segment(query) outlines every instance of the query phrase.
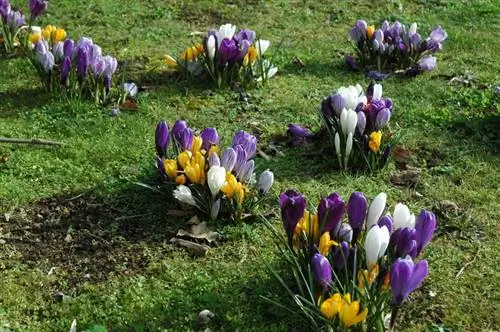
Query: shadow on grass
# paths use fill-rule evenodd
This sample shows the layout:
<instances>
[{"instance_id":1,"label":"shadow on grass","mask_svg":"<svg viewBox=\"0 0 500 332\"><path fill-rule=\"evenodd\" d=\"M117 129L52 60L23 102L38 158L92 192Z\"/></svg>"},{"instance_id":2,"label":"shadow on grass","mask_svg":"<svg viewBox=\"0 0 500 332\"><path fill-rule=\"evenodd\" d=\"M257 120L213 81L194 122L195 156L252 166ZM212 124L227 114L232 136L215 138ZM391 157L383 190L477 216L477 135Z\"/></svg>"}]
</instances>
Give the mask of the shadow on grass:
<instances>
[{"instance_id":1,"label":"shadow on grass","mask_svg":"<svg viewBox=\"0 0 500 332\"><path fill-rule=\"evenodd\" d=\"M52 98L49 93L48 94L44 88L36 88L32 89L28 88L20 88L1 92L0 93L0 101L1 105L0 114L0 118L13 118L18 117L21 110L30 109L28 110L47 104Z\"/></svg>"}]
</instances>

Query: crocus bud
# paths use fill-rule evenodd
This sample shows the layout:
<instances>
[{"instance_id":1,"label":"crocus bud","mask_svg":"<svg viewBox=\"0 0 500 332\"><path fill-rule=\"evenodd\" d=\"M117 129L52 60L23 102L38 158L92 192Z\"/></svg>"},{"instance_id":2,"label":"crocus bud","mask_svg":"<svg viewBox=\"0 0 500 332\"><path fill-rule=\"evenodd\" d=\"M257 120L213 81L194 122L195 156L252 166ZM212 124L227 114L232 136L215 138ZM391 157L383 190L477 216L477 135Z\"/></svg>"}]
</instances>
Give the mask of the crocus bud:
<instances>
[{"instance_id":1,"label":"crocus bud","mask_svg":"<svg viewBox=\"0 0 500 332\"><path fill-rule=\"evenodd\" d=\"M341 114L346 105L345 104L345 100L343 96L339 93L337 93L331 96L331 104L335 114L339 118Z\"/></svg>"},{"instance_id":2,"label":"crocus bud","mask_svg":"<svg viewBox=\"0 0 500 332\"><path fill-rule=\"evenodd\" d=\"M360 192L353 192L350 197L348 203L347 210L349 223L353 230L353 240L356 241L364 225L366 215L367 211L367 201L364 193Z\"/></svg>"},{"instance_id":3,"label":"crocus bud","mask_svg":"<svg viewBox=\"0 0 500 332\"><path fill-rule=\"evenodd\" d=\"M64 42L63 47L64 57L71 57L73 56L74 46L74 41L71 39L66 39Z\"/></svg>"},{"instance_id":4,"label":"crocus bud","mask_svg":"<svg viewBox=\"0 0 500 332\"><path fill-rule=\"evenodd\" d=\"M336 247L335 248L333 254L333 264L336 271L338 271L342 270L347 263L349 258L349 243L345 241L344 241L340 243L340 246Z\"/></svg>"},{"instance_id":5,"label":"crocus bud","mask_svg":"<svg viewBox=\"0 0 500 332\"><path fill-rule=\"evenodd\" d=\"M300 192L293 190L288 190L281 194L279 198L281 211L281 215L284 228L288 238L288 242L289 246L292 246L293 235L298 222L303 216L305 212L307 202L305 197Z\"/></svg>"},{"instance_id":6,"label":"crocus bud","mask_svg":"<svg viewBox=\"0 0 500 332\"><path fill-rule=\"evenodd\" d=\"M426 56L424 56L418 63L420 69L424 71L430 72L430 71L434 70L437 64L437 60L435 57L428 55Z\"/></svg>"},{"instance_id":7,"label":"crocus bud","mask_svg":"<svg viewBox=\"0 0 500 332\"><path fill-rule=\"evenodd\" d=\"M272 186L274 181L274 173L269 170L265 170L267 171L262 172L259 178L258 187L260 193L263 194L267 194Z\"/></svg>"},{"instance_id":8,"label":"crocus bud","mask_svg":"<svg viewBox=\"0 0 500 332\"><path fill-rule=\"evenodd\" d=\"M85 77L88 65L88 53L87 48L79 48L77 54L77 75L79 80L82 81Z\"/></svg>"},{"instance_id":9,"label":"crocus bud","mask_svg":"<svg viewBox=\"0 0 500 332\"><path fill-rule=\"evenodd\" d=\"M335 150L340 162L341 155L340 142L340 137L338 132L335 133L334 142Z\"/></svg>"},{"instance_id":10,"label":"crocus bud","mask_svg":"<svg viewBox=\"0 0 500 332\"><path fill-rule=\"evenodd\" d=\"M385 193L381 192L375 198L372 202L368 210L367 225L367 229L370 229L370 227L376 224L385 209L386 204L387 196Z\"/></svg>"},{"instance_id":11,"label":"crocus bud","mask_svg":"<svg viewBox=\"0 0 500 332\"><path fill-rule=\"evenodd\" d=\"M385 227L380 227L376 224L370 228L366 236L364 247L365 251L367 266L369 270L377 263L378 259L384 255L386 250L389 243L390 237L388 229L384 226Z\"/></svg>"},{"instance_id":12,"label":"crocus bud","mask_svg":"<svg viewBox=\"0 0 500 332\"><path fill-rule=\"evenodd\" d=\"M233 146L235 151L236 151L237 156L235 165L234 166L234 170L237 174L240 173L240 169L244 166L247 160L248 160L246 151L245 150L242 146L243 145L235 145L237 146Z\"/></svg>"},{"instance_id":13,"label":"crocus bud","mask_svg":"<svg viewBox=\"0 0 500 332\"><path fill-rule=\"evenodd\" d=\"M256 50L259 57L264 54L269 47L270 45L270 41L266 40L257 40L255 44Z\"/></svg>"},{"instance_id":14,"label":"crocus bud","mask_svg":"<svg viewBox=\"0 0 500 332\"><path fill-rule=\"evenodd\" d=\"M224 38L221 43L218 54L219 64L224 65L235 60L240 54L240 51L237 44L235 40L233 39Z\"/></svg>"},{"instance_id":15,"label":"crocus bud","mask_svg":"<svg viewBox=\"0 0 500 332\"><path fill-rule=\"evenodd\" d=\"M431 211L422 210L418 216L415 223L416 237L417 246L416 251L416 255L419 255L432 238L437 224L435 215Z\"/></svg>"},{"instance_id":16,"label":"crocus bud","mask_svg":"<svg viewBox=\"0 0 500 332\"><path fill-rule=\"evenodd\" d=\"M344 159L344 164L346 168L347 168L349 157L352 149L353 141L353 134L354 133L350 132L347 137L346 142L345 152Z\"/></svg>"},{"instance_id":17,"label":"crocus bud","mask_svg":"<svg viewBox=\"0 0 500 332\"><path fill-rule=\"evenodd\" d=\"M36 55L37 62L41 65L45 72L50 72L55 64L54 55L50 52L48 51L44 53L37 52Z\"/></svg>"},{"instance_id":18,"label":"crocus bud","mask_svg":"<svg viewBox=\"0 0 500 332\"><path fill-rule=\"evenodd\" d=\"M236 30L236 26L233 25L228 23L228 24L221 25L218 32L219 36L218 40L219 39L221 40L225 38L230 39L232 39L234 35ZM219 46L221 42L222 41L219 41Z\"/></svg>"},{"instance_id":19,"label":"crocus bud","mask_svg":"<svg viewBox=\"0 0 500 332\"><path fill-rule=\"evenodd\" d=\"M216 129L214 128L209 127L201 131L200 136L202 139L202 147L205 151L209 151L210 147L214 145L218 145L220 140L219 136Z\"/></svg>"},{"instance_id":20,"label":"crocus bud","mask_svg":"<svg viewBox=\"0 0 500 332\"><path fill-rule=\"evenodd\" d=\"M254 160L248 160L239 170L236 177L239 181L240 182L245 183L249 183L252 178L254 171L255 163L254 165Z\"/></svg>"},{"instance_id":21,"label":"crocus bud","mask_svg":"<svg viewBox=\"0 0 500 332\"><path fill-rule=\"evenodd\" d=\"M210 214L211 220L216 220L219 212L220 210L221 203L221 199L218 199L214 201L211 207L211 212Z\"/></svg>"},{"instance_id":22,"label":"crocus bud","mask_svg":"<svg viewBox=\"0 0 500 332\"><path fill-rule=\"evenodd\" d=\"M172 129L172 136L179 146L181 145L182 137L182 133L187 126L187 123L183 120L177 120L174 125Z\"/></svg>"},{"instance_id":23,"label":"crocus bud","mask_svg":"<svg viewBox=\"0 0 500 332\"><path fill-rule=\"evenodd\" d=\"M350 224L344 223L342 223L337 233L337 238L348 243L351 243L353 235L353 230Z\"/></svg>"},{"instance_id":24,"label":"crocus bud","mask_svg":"<svg viewBox=\"0 0 500 332\"><path fill-rule=\"evenodd\" d=\"M390 234L392 231L392 218L388 215L384 215L386 216L383 216L378 220L377 225L381 227L386 226L389 231Z\"/></svg>"},{"instance_id":25,"label":"crocus bud","mask_svg":"<svg viewBox=\"0 0 500 332\"><path fill-rule=\"evenodd\" d=\"M221 166L225 168L227 172L231 172L233 169L236 163L237 158L237 154L235 150L232 148L226 148L222 154L221 159Z\"/></svg>"},{"instance_id":26,"label":"crocus bud","mask_svg":"<svg viewBox=\"0 0 500 332\"><path fill-rule=\"evenodd\" d=\"M68 56L66 56L63 61L61 67L60 74L61 84L66 85L69 75L71 68L71 58Z\"/></svg>"},{"instance_id":27,"label":"crocus bud","mask_svg":"<svg viewBox=\"0 0 500 332\"><path fill-rule=\"evenodd\" d=\"M358 120L357 118L357 123L356 128L357 132L361 135L363 135L364 132L366 127L366 116L364 112L363 111L359 111L357 114Z\"/></svg>"},{"instance_id":28,"label":"crocus bud","mask_svg":"<svg viewBox=\"0 0 500 332\"><path fill-rule=\"evenodd\" d=\"M382 85L380 84L374 84L373 87L373 94L372 99L379 100L382 98Z\"/></svg>"},{"instance_id":29,"label":"crocus bud","mask_svg":"<svg viewBox=\"0 0 500 332\"><path fill-rule=\"evenodd\" d=\"M428 275L428 263L426 260L422 260L415 265L411 259L404 259L398 258L391 268L390 280L392 297L392 305L398 306L408 299L409 294L414 290L419 287L422 282Z\"/></svg>"},{"instance_id":30,"label":"crocus bud","mask_svg":"<svg viewBox=\"0 0 500 332\"><path fill-rule=\"evenodd\" d=\"M220 189L224 184L226 180L226 171L224 167L216 166L212 166L209 170L207 174L207 180L209 188L213 196L217 195Z\"/></svg>"},{"instance_id":31,"label":"crocus bud","mask_svg":"<svg viewBox=\"0 0 500 332\"><path fill-rule=\"evenodd\" d=\"M137 85L135 83L131 82L129 83L124 83L124 90L126 93L128 95L133 98L137 95L138 89Z\"/></svg>"},{"instance_id":32,"label":"crocus bud","mask_svg":"<svg viewBox=\"0 0 500 332\"><path fill-rule=\"evenodd\" d=\"M216 50L216 40L214 35L210 35L207 40L207 51L209 59L212 60L214 59Z\"/></svg>"},{"instance_id":33,"label":"crocus bud","mask_svg":"<svg viewBox=\"0 0 500 332\"><path fill-rule=\"evenodd\" d=\"M416 257L417 241L415 240L416 236L416 231L412 228L404 227L406 228L400 228L395 231L391 236L390 241L390 245L395 247L396 256L404 258L409 255L410 257L414 258Z\"/></svg>"},{"instance_id":34,"label":"crocus bud","mask_svg":"<svg viewBox=\"0 0 500 332\"><path fill-rule=\"evenodd\" d=\"M340 121L343 134L346 136L350 133L354 133L354 131L356 128L357 121L358 117L355 111L351 109L343 109L340 116Z\"/></svg>"},{"instance_id":35,"label":"crocus bud","mask_svg":"<svg viewBox=\"0 0 500 332\"><path fill-rule=\"evenodd\" d=\"M233 138L232 146L234 149L236 145L241 145L244 149L246 153L248 159L252 158L255 154L256 153L257 141L256 137L244 131L238 131Z\"/></svg>"},{"instance_id":36,"label":"crocus bud","mask_svg":"<svg viewBox=\"0 0 500 332\"><path fill-rule=\"evenodd\" d=\"M168 126L166 122L162 120L157 125L155 133L155 142L157 155L160 157L165 157L169 142L169 131Z\"/></svg>"},{"instance_id":37,"label":"crocus bud","mask_svg":"<svg viewBox=\"0 0 500 332\"><path fill-rule=\"evenodd\" d=\"M180 145L182 150L191 150L193 144L194 134L191 128L185 128L181 133L181 138Z\"/></svg>"},{"instance_id":38,"label":"crocus bud","mask_svg":"<svg viewBox=\"0 0 500 332\"><path fill-rule=\"evenodd\" d=\"M396 205L394 209L393 218L393 224L394 230L396 230L400 228L407 227L413 228L415 225L415 217L412 213L411 215L409 208L404 204L400 203L396 204Z\"/></svg>"},{"instance_id":39,"label":"crocus bud","mask_svg":"<svg viewBox=\"0 0 500 332\"><path fill-rule=\"evenodd\" d=\"M64 58L64 52L63 48L64 44L63 42L57 42L53 47L53 52L54 58L56 63L60 63Z\"/></svg>"},{"instance_id":40,"label":"crocus bud","mask_svg":"<svg viewBox=\"0 0 500 332\"><path fill-rule=\"evenodd\" d=\"M377 131L383 128L389 121L391 116L391 112L389 109L385 108L378 112L378 113L376 117L375 124L375 130Z\"/></svg>"},{"instance_id":41,"label":"crocus bud","mask_svg":"<svg viewBox=\"0 0 500 332\"><path fill-rule=\"evenodd\" d=\"M31 13L31 20L35 19L39 16L45 11L47 7L48 1L44 0L30 0L29 4L29 8Z\"/></svg>"},{"instance_id":42,"label":"crocus bud","mask_svg":"<svg viewBox=\"0 0 500 332\"><path fill-rule=\"evenodd\" d=\"M364 36L366 36L366 33L368 25L367 25L366 21L362 20L357 20L356 22L356 26L363 35Z\"/></svg>"},{"instance_id":43,"label":"crocus bud","mask_svg":"<svg viewBox=\"0 0 500 332\"><path fill-rule=\"evenodd\" d=\"M209 167L216 166L221 166L220 160L217 154L218 153L212 153L210 157L209 158Z\"/></svg>"},{"instance_id":44,"label":"crocus bud","mask_svg":"<svg viewBox=\"0 0 500 332\"><path fill-rule=\"evenodd\" d=\"M178 200L183 203L185 203L197 207L197 204L192 195L192 193L188 186L183 185L179 185L173 192L173 196Z\"/></svg>"},{"instance_id":45,"label":"crocus bud","mask_svg":"<svg viewBox=\"0 0 500 332\"><path fill-rule=\"evenodd\" d=\"M313 136L313 134L309 129L296 124L288 124L288 128L287 133L289 133L292 137L303 138L309 137Z\"/></svg>"},{"instance_id":46,"label":"crocus bud","mask_svg":"<svg viewBox=\"0 0 500 332\"><path fill-rule=\"evenodd\" d=\"M408 36L411 37L416 34L417 30L417 23L415 22L413 23L412 23L408 31Z\"/></svg>"},{"instance_id":47,"label":"crocus bud","mask_svg":"<svg viewBox=\"0 0 500 332\"><path fill-rule=\"evenodd\" d=\"M328 259L319 253L313 254L311 265L312 265L314 277L319 286L322 288L323 292L327 290L329 286L332 281L332 269L328 260Z\"/></svg>"},{"instance_id":48,"label":"crocus bud","mask_svg":"<svg viewBox=\"0 0 500 332\"><path fill-rule=\"evenodd\" d=\"M322 232L330 232L334 234L337 233L344 212L345 204L344 202L338 193L331 193L328 197L321 199L318 208L318 220L321 226L323 224Z\"/></svg>"}]
</instances>

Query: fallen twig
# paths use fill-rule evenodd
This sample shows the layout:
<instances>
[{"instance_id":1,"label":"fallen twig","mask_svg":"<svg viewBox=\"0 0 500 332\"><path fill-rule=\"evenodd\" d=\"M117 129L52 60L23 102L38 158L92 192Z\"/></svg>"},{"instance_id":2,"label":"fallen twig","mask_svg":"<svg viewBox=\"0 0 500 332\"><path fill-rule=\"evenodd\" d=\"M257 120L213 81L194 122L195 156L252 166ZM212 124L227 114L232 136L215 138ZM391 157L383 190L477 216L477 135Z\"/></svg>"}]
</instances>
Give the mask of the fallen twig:
<instances>
[{"instance_id":1,"label":"fallen twig","mask_svg":"<svg viewBox=\"0 0 500 332\"><path fill-rule=\"evenodd\" d=\"M472 260L466 263L459 271L456 275L456 279L458 279L464 271L466 267L474 263L476 260L479 253L480 249L478 249L475 255Z\"/></svg>"},{"instance_id":2,"label":"fallen twig","mask_svg":"<svg viewBox=\"0 0 500 332\"><path fill-rule=\"evenodd\" d=\"M62 145L63 143L56 141L41 139L30 139L14 138L0 137L0 143L21 144L45 145Z\"/></svg>"}]
</instances>

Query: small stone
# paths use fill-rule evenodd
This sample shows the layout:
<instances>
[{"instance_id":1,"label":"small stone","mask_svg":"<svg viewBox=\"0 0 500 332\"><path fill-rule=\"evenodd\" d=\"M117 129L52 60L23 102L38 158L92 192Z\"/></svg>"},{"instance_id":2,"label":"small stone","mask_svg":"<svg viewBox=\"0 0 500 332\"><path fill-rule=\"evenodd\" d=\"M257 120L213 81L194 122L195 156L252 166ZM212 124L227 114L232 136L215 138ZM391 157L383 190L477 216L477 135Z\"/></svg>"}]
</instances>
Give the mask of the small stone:
<instances>
[{"instance_id":1,"label":"small stone","mask_svg":"<svg viewBox=\"0 0 500 332\"><path fill-rule=\"evenodd\" d=\"M205 325L209 323L211 319L216 315L209 310L205 309L200 312L198 316L198 322L201 324Z\"/></svg>"}]
</instances>

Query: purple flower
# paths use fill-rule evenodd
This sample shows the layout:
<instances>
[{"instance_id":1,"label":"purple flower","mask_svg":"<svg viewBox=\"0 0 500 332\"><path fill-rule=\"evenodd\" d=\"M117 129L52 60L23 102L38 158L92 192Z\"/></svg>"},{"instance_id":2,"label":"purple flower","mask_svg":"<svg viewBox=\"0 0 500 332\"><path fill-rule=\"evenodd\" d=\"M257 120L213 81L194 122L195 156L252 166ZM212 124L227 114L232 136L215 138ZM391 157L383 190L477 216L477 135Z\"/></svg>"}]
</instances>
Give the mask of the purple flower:
<instances>
[{"instance_id":1,"label":"purple flower","mask_svg":"<svg viewBox=\"0 0 500 332\"><path fill-rule=\"evenodd\" d=\"M353 56L350 55L346 57L346 63L348 67L352 70L359 70L359 66L356 60Z\"/></svg>"},{"instance_id":2,"label":"purple flower","mask_svg":"<svg viewBox=\"0 0 500 332\"><path fill-rule=\"evenodd\" d=\"M243 183L247 183L250 181L254 171L254 160L248 160L247 162L242 165L236 175L236 177L238 181Z\"/></svg>"},{"instance_id":3,"label":"purple flower","mask_svg":"<svg viewBox=\"0 0 500 332\"><path fill-rule=\"evenodd\" d=\"M419 68L424 71L430 72L430 71L434 70L437 64L437 60L435 57L428 55L429 56L424 56L418 63Z\"/></svg>"},{"instance_id":4,"label":"purple flower","mask_svg":"<svg viewBox=\"0 0 500 332\"><path fill-rule=\"evenodd\" d=\"M221 164L220 159L217 153L212 153L210 157L209 158L209 168L213 166L219 166L220 168Z\"/></svg>"},{"instance_id":5,"label":"purple flower","mask_svg":"<svg viewBox=\"0 0 500 332\"><path fill-rule=\"evenodd\" d=\"M255 31L246 29L241 29L234 37L234 39L239 43L244 40L248 41L252 45L256 37L256 35Z\"/></svg>"},{"instance_id":6,"label":"purple flower","mask_svg":"<svg viewBox=\"0 0 500 332\"><path fill-rule=\"evenodd\" d=\"M347 211L349 223L353 230L353 237L354 243L358 236L364 225L367 211L367 201L364 193L360 192L353 192L350 197L347 206Z\"/></svg>"},{"instance_id":7,"label":"purple flower","mask_svg":"<svg viewBox=\"0 0 500 332\"><path fill-rule=\"evenodd\" d=\"M232 148L228 148L226 149L225 149L221 156L221 166L225 168L227 172L231 172L233 169L236 163L237 158L237 154L235 150Z\"/></svg>"},{"instance_id":8,"label":"purple flower","mask_svg":"<svg viewBox=\"0 0 500 332\"><path fill-rule=\"evenodd\" d=\"M213 145L218 145L220 140L219 136L216 129L214 128L209 127L201 131L200 136L202 139L202 149L203 149L208 152Z\"/></svg>"},{"instance_id":9,"label":"purple flower","mask_svg":"<svg viewBox=\"0 0 500 332\"><path fill-rule=\"evenodd\" d=\"M364 132L366 127L366 116L364 112L363 111L359 111L357 114L358 119L357 122L356 128L357 130L360 135L363 135Z\"/></svg>"},{"instance_id":10,"label":"purple flower","mask_svg":"<svg viewBox=\"0 0 500 332\"><path fill-rule=\"evenodd\" d=\"M350 252L349 249L349 243L345 241L344 241L340 243L340 246L335 247L333 251L333 265L335 270L338 271L342 270L348 261Z\"/></svg>"},{"instance_id":11,"label":"purple flower","mask_svg":"<svg viewBox=\"0 0 500 332\"><path fill-rule=\"evenodd\" d=\"M77 76L80 81L84 81L86 73L88 65L89 56L88 55L88 48L84 47L78 49L77 54Z\"/></svg>"},{"instance_id":12,"label":"purple flower","mask_svg":"<svg viewBox=\"0 0 500 332\"><path fill-rule=\"evenodd\" d=\"M244 131L238 131L233 138L232 146L234 149L236 145L241 145L245 151L248 159L252 158L255 155L257 146L257 141L256 137Z\"/></svg>"},{"instance_id":13,"label":"purple flower","mask_svg":"<svg viewBox=\"0 0 500 332\"><path fill-rule=\"evenodd\" d=\"M7 16L11 11L11 6L9 2L9 0L0 0L0 15L3 20L6 21L7 17Z\"/></svg>"},{"instance_id":14,"label":"purple flower","mask_svg":"<svg viewBox=\"0 0 500 332\"><path fill-rule=\"evenodd\" d=\"M219 48L219 63L223 65L234 60L238 58L240 54L240 50L235 40L226 38L224 39L223 39Z\"/></svg>"},{"instance_id":15,"label":"purple flower","mask_svg":"<svg viewBox=\"0 0 500 332\"><path fill-rule=\"evenodd\" d=\"M155 143L157 155L161 158L162 158L166 156L166 152L168 148L169 142L169 133L168 124L163 120L157 124L155 134Z\"/></svg>"},{"instance_id":16,"label":"purple flower","mask_svg":"<svg viewBox=\"0 0 500 332\"><path fill-rule=\"evenodd\" d=\"M421 38L420 34L416 33L410 37L410 41L412 46L414 50L418 50L420 46Z\"/></svg>"},{"instance_id":17,"label":"purple flower","mask_svg":"<svg viewBox=\"0 0 500 332\"><path fill-rule=\"evenodd\" d=\"M64 42L63 49L64 57L70 57L73 55L74 47L74 41L71 39L66 39Z\"/></svg>"},{"instance_id":18,"label":"purple flower","mask_svg":"<svg viewBox=\"0 0 500 332\"><path fill-rule=\"evenodd\" d=\"M181 136L180 145L182 150L191 150L194 137L194 134L191 128L186 128L181 132Z\"/></svg>"},{"instance_id":19,"label":"purple flower","mask_svg":"<svg viewBox=\"0 0 500 332\"><path fill-rule=\"evenodd\" d=\"M399 306L406 300L411 292L417 288L428 275L428 263L425 259L415 265L411 259L404 259L398 258L391 268L390 276L392 296L393 296L392 301L393 305Z\"/></svg>"},{"instance_id":20,"label":"purple flower","mask_svg":"<svg viewBox=\"0 0 500 332\"><path fill-rule=\"evenodd\" d=\"M29 8L31 12L31 19L32 21L36 19L39 16L46 10L48 3L48 1L44 0L30 0L29 4Z\"/></svg>"},{"instance_id":21,"label":"purple flower","mask_svg":"<svg viewBox=\"0 0 500 332\"><path fill-rule=\"evenodd\" d=\"M106 62L104 58L103 57L99 57L95 59L90 63L90 67L95 76L95 77L99 77L103 75L106 70Z\"/></svg>"},{"instance_id":22,"label":"purple flower","mask_svg":"<svg viewBox=\"0 0 500 332\"><path fill-rule=\"evenodd\" d=\"M61 66L60 74L61 84L66 85L69 75L71 68L71 59L69 56L65 56Z\"/></svg>"},{"instance_id":23,"label":"purple flower","mask_svg":"<svg viewBox=\"0 0 500 332\"><path fill-rule=\"evenodd\" d=\"M415 223L416 237L417 248L416 249L416 255L419 255L426 245L430 242L432 238L436 228L436 224L437 224L435 215L431 212L424 210L423 209L418 216Z\"/></svg>"},{"instance_id":24,"label":"purple flower","mask_svg":"<svg viewBox=\"0 0 500 332\"><path fill-rule=\"evenodd\" d=\"M233 147L236 152L237 158L236 156L236 161L234 165L234 171L238 174L240 170L245 164L248 159L247 154L245 150L242 145L238 144L239 145L233 146Z\"/></svg>"},{"instance_id":25,"label":"purple flower","mask_svg":"<svg viewBox=\"0 0 500 332\"><path fill-rule=\"evenodd\" d=\"M337 233L339 227L344 213L345 204L344 202L338 193L331 193L328 197L321 199L318 208L318 220L319 224L323 226L321 233L326 232L330 232Z\"/></svg>"},{"instance_id":26,"label":"purple flower","mask_svg":"<svg viewBox=\"0 0 500 332\"><path fill-rule=\"evenodd\" d=\"M408 255L415 259L416 255L417 243L415 239L416 237L416 232L414 228L406 227L401 228L397 228L391 236L390 241L390 246L395 248L396 257L400 257L404 258Z\"/></svg>"},{"instance_id":27,"label":"purple flower","mask_svg":"<svg viewBox=\"0 0 500 332\"><path fill-rule=\"evenodd\" d=\"M112 75L116 70L117 68L117 59L109 55L104 57L104 61L106 62L105 74L110 80ZM94 52L96 52L95 50L94 48Z\"/></svg>"},{"instance_id":28,"label":"purple flower","mask_svg":"<svg viewBox=\"0 0 500 332\"><path fill-rule=\"evenodd\" d=\"M182 137L182 133L187 126L187 123L183 120L177 120L174 125L172 129L172 133L174 140L177 144L179 146L181 145Z\"/></svg>"},{"instance_id":29,"label":"purple flower","mask_svg":"<svg viewBox=\"0 0 500 332\"><path fill-rule=\"evenodd\" d=\"M384 108L383 109L379 111L376 117L374 129L377 131L383 128L389 122L391 115L390 109Z\"/></svg>"},{"instance_id":30,"label":"purple flower","mask_svg":"<svg viewBox=\"0 0 500 332\"><path fill-rule=\"evenodd\" d=\"M377 81L383 81L385 78L389 76L389 74L383 73L376 71L372 70L367 73L367 77L373 79Z\"/></svg>"},{"instance_id":31,"label":"purple flower","mask_svg":"<svg viewBox=\"0 0 500 332\"><path fill-rule=\"evenodd\" d=\"M380 227L386 226L390 234L392 231L392 222L393 224L392 218L388 215L384 215L378 220L377 225Z\"/></svg>"},{"instance_id":32,"label":"purple flower","mask_svg":"<svg viewBox=\"0 0 500 332\"><path fill-rule=\"evenodd\" d=\"M305 212L307 202L305 197L297 191L293 190L288 190L281 194L279 199L280 201L281 215L284 228L288 238L288 243L291 247L295 229L298 222L303 216Z\"/></svg>"},{"instance_id":33,"label":"purple flower","mask_svg":"<svg viewBox=\"0 0 500 332\"><path fill-rule=\"evenodd\" d=\"M6 22L9 27L10 31L14 32L20 27L25 24L25 19L23 14L19 11L9 11L11 12L7 14L6 18Z\"/></svg>"},{"instance_id":34,"label":"purple flower","mask_svg":"<svg viewBox=\"0 0 500 332\"><path fill-rule=\"evenodd\" d=\"M386 108L392 111L393 103L391 99L390 98L386 98L385 100L384 98L385 108Z\"/></svg>"},{"instance_id":35,"label":"purple flower","mask_svg":"<svg viewBox=\"0 0 500 332\"><path fill-rule=\"evenodd\" d=\"M311 263L313 271L314 277L319 286L322 288L323 292L327 290L332 281L332 269L328 260L328 259L319 253L313 255Z\"/></svg>"},{"instance_id":36,"label":"purple flower","mask_svg":"<svg viewBox=\"0 0 500 332\"><path fill-rule=\"evenodd\" d=\"M38 52L36 56L37 60L41 65L45 72L50 72L52 69L55 63L55 61L54 57L52 53L47 51L48 52L42 53Z\"/></svg>"},{"instance_id":37,"label":"purple flower","mask_svg":"<svg viewBox=\"0 0 500 332\"><path fill-rule=\"evenodd\" d=\"M291 136L301 138L309 137L313 136L313 133L307 128L303 127L299 125L294 124L290 124L288 125L288 129L287 131Z\"/></svg>"},{"instance_id":38,"label":"purple flower","mask_svg":"<svg viewBox=\"0 0 500 332\"><path fill-rule=\"evenodd\" d=\"M350 224L344 223L342 223L338 230L337 235L337 239L350 243L352 240L353 234L353 230Z\"/></svg>"},{"instance_id":39,"label":"purple flower","mask_svg":"<svg viewBox=\"0 0 500 332\"><path fill-rule=\"evenodd\" d=\"M331 104L331 106L333 109L335 115L339 118L342 111L345 107L346 102L345 101L344 97L339 93L335 93L337 94L332 95L330 100Z\"/></svg>"}]
</instances>

